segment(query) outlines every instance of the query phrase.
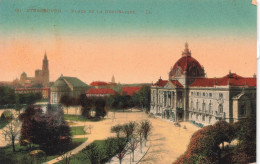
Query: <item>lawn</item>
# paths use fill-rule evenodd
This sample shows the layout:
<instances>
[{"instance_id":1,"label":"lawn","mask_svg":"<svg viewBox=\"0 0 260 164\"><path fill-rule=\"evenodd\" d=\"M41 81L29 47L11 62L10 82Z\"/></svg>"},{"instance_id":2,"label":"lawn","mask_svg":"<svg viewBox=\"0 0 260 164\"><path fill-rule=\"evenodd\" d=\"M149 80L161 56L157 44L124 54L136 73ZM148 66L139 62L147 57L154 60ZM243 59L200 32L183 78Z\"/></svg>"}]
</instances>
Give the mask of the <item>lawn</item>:
<instances>
[{"instance_id":1,"label":"lawn","mask_svg":"<svg viewBox=\"0 0 260 164\"><path fill-rule=\"evenodd\" d=\"M11 120L9 119L1 119L0 117L0 129L4 128Z\"/></svg>"},{"instance_id":2,"label":"lawn","mask_svg":"<svg viewBox=\"0 0 260 164\"><path fill-rule=\"evenodd\" d=\"M68 114L64 114L64 119L68 121L76 121L87 122L85 121L92 122L96 122L104 119L96 118L85 118L80 115L74 115Z\"/></svg>"},{"instance_id":3,"label":"lawn","mask_svg":"<svg viewBox=\"0 0 260 164\"><path fill-rule=\"evenodd\" d=\"M45 161L48 161L52 159L56 158L61 155L60 154L56 154L50 155L44 157L38 158L32 158L29 154L30 151L25 147L24 146L20 146L20 144L16 144L15 147L16 151L14 153L12 150L12 146L7 146L3 148L0 148L0 163L6 164L10 164L15 163L15 164L34 163L41 163ZM70 146L70 150L71 150L77 147L85 141L88 139L86 138L81 138L79 139L74 139L73 138L72 143ZM32 150L37 150L39 146L35 145L32 148Z\"/></svg>"},{"instance_id":4,"label":"lawn","mask_svg":"<svg viewBox=\"0 0 260 164\"><path fill-rule=\"evenodd\" d=\"M76 127L71 127L70 126L72 135L82 135L86 134L84 130L84 126L74 126Z\"/></svg>"},{"instance_id":5,"label":"lawn","mask_svg":"<svg viewBox=\"0 0 260 164\"><path fill-rule=\"evenodd\" d=\"M82 164L91 163L87 157L87 155L85 155L89 152L87 151L91 151L90 149L91 145L96 144L98 148L102 155L100 158L101 162L101 163L105 163L106 162L111 158L115 156L117 152L117 150L114 150L113 155L111 156L107 156L105 152L104 152L106 144L105 144L107 140L95 140L94 142L89 145L84 149L80 152L76 154L71 157L70 164ZM124 138L120 138L121 141L125 140ZM58 163L58 164L62 164L62 161L61 161L59 162ZM127 142L123 143L126 144L126 143Z\"/></svg>"}]
</instances>

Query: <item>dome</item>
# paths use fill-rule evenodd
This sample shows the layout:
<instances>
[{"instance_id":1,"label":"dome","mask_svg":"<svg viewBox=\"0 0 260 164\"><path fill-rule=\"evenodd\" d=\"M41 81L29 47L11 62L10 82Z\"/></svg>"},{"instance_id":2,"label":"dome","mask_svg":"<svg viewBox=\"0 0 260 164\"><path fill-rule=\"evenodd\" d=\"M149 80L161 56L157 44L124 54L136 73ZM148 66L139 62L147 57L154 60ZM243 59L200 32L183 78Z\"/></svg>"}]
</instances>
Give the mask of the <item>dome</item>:
<instances>
[{"instance_id":1,"label":"dome","mask_svg":"<svg viewBox=\"0 0 260 164\"><path fill-rule=\"evenodd\" d=\"M195 59L191 56L191 52L188 47L188 42L187 44L186 42L184 51L182 52L182 56L174 65L170 71L169 76L170 79L172 79L176 77L180 77L185 75L189 77L205 77L205 74L203 66Z\"/></svg>"},{"instance_id":2,"label":"dome","mask_svg":"<svg viewBox=\"0 0 260 164\"><path fill-rule=\"evenodd\" d=\"M21 75L21 76L26 77L27 77L27 75L24 71Z\"/></svg>"}]
</instances>

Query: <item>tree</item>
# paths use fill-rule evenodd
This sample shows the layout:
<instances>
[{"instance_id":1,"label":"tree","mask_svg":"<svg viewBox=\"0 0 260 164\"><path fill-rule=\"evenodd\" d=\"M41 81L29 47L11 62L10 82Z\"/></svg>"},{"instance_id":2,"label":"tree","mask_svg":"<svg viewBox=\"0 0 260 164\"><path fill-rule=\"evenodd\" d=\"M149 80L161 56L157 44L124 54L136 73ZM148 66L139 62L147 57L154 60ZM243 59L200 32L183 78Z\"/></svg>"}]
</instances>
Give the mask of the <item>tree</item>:
<instances>
[{"instance_id":1,"label":"tree","mask_svg":"<svg viewBox=\"0 0 260 164\"><path fill-rule=\"evenodd\" d=\"M4 86L0 86L0 105L15 104L15 93L14 89L9 88L11 87Z\"/></svg>"},{"instance_id":2,"label":"tree","mask_svg":"<svg viewBox=\"0 0 260 164\"><path fill-rule=\"evenodd\" d=\"M111 156L112 158L116 150L116 141L118 141L114 138L108 138L105 143L104 150L106 154L109 159L108 163L109 161L110 163L111 158Z\"/></svg>"},{"instance_id":3,"label":"tree","mask_svg":"<svg viewBox=\"0 0 260 164\"><path fill-rule=\"evenodd\" d=\"M118 142L117 140L117 151L118 149L117 153L118 152L116 156L119 160L120 164L121 164L124 157L126 156L128 148L126 148L126 144L124 143L126 143L126 139L118 138L117 137Z\"/></svg>"},{"instance_id":4,"label":"tree","mask_svg":"<svg viewBox=\"0 0 260 164\"><path fill-rule=\"evenodd\" d=\"M239 142L237 146L235 148L233 152L233 156L231 157L232 163L237 163L240 161L244 161L244 163L252 163L256 161L256 115L254 114L252 114L249 118L241 120L233 124L234 130L235 138L237 138Z\"/></svg>"},{"instance_id":5,"label":"tree","mask_svg":"<svg viewBox=\"0 0 260 164\"><path fill-rule=\"evenodd\" d=\"M85 161L87 158L91 164L101 164L101 159L100 161L102 153L97 144L95 143L90 144L86 149L88 150L86 151L83 150L82 153L83 151L84 155L85 156L81 157L81 160Z\"/></svg>"},{"instance_id":6,"label":"tree","mask_svg":"<svg viewBox=\"0 0 260 164\"><path fill-rule=\"evenodd\" d=\"M128 141L129 139L129 138L133 133L135 129L136 123L134 122L130 122L130 123L125 124L122 126L122 130L125 134Z\"/></svg>"},{"instance_id":7,"label":"tree","mask_svg":"<svg viewBox=\"0 0 260 164\"><path fill-rule=\"evenodd\" d=\"M67 109L67 113L68 115L68 110L69 106L73 105L72 104L72 100L71 97L67 95L63 95L62 97L61 95L60 102L60 103L64 105L64 107L65 105Z\"/></svg>"},{"instance_id":8,"label":"tree","mask_svg":"<svg viewBox=\"0 0 260 164\"><path fill-rule=\"evenodd\" d=\"M41 149L48 153L54 153L62 151L67 148L69 144L70 144L72 139L71 138L70 128L64 119L60 112L49 112L45 114L44 114L40 112L36 112L34 116L31 118L29 126L26 130L29 132L29 139L30 139L32 143L37 144L39 145ZM23 139L27 136L22 136Z\"/></svg>"},{"instance_id":9,"label":"tree","mask_svg":"<svg viewBox=\"0 0 260 164\"><path fill-rule=\"evenodd\" d=\"M106 103L104 99L100 98L98 98L95 102L95 117L104 117L106 115L105 106Z\"/></svg>"},{"instance_id":10,"label":"tree","mask_svg":"<svg viewBox=\"0 0 260 164\"><path fill-rule=\"evenodd\" d=\"M20 111L23 107L23 106L20 102L19 96L16 94L15 97L15 110L19 112L19 116L20 115Z\"/></svg>"},{"instance_id":11,"label":"tree","mask_svg":"<svg viewBox=\"0 0 260 164\"><path fill-rule=\"evenodd\" d=\"M95 101L93 100L95 99L89 98L85 95L87 94L82 94L77 98L76 102L77 100L77 104L81 105L81 115L86 118L90 118L91 116L90 112L93 105Z\"/></svg>"},{"instance_id":12,"label":"tree","mask_svg":"<svg viewBox=\"0 0 260 164\"><path fill-rule=\"evenodd\" d=\"M19 118L19 119L22 123L21 131L20 142L23 146L24 145L30 144L30 149L31 147L31 138L32 134L31 133L32 119L37 112L41 112L40 111L39 109L34 109L34 107L32 106L28 106L25 111L25 112L20 115Z\"/></svg>"},{"instance_id":13,"label":"tree","mask_svg":"<svg viewBox=\"0 0 260 164\"><path fill-rule=\"evenodd\" d=\"M18 94L19 99L19 103L22 104L31 105L33 104L38 100L42 99L42 94L40 93L26 93L24 94Z\"/></svg>"},{"instance_id":14,"label":"tree","mask_svg":"<svg viewBox=\"0 0 260 164\"><path fill-rule=\"evenodd\" d=\"M148 137L150 134L152 126L150 122L151 121L146 120L144 121L142 121L141 124L141 128L145 142L145 147L146 145L146 143L148 139Z\"/></svg>"},{"instance_id":15,"label":"tree","mask_svg":"<svg viewBox=\"0 0 260 164\"><path fill-rule=\"evenodd\" d=\"M147 113L148 112L149 112L151 97L151 91L150 86L144 86L144 88L143 86L139 92L138 91L140 104L144 109L145 107Z\"/></svg>"},{"instance_id":16,"label":"tree","mask_svg":"<svg viewBox=\"0 0 260 164\"><path fill-rule=\"evenodd\" d=\"M123 128L122 125L116 125L112 127L111 126L111 131L112 133L116 133L118 139L119 137L120 132Z\"/></svg>"},{"instance_id":17,"label":"tree","mask_svg":"<svg viewBox=\"0 0 260 164\"><path fill-rule=\"evenodd\" d=\"M137 137L131 137L130 141L129 142L129 149L131 150L132 154L132 160L134 163L134 151L137 149L139 141L138 141Z\"/></svg>"},{"instance_id":18,"label":"tree","mask_svg":"<svg viewBox=\"0 0 260 164\"><path fill-rule=\"evenodd\" d=\"M179 164L177 163L196 163L200 162L205 163L222 163L221 160L221 150L219 147L220 144L224 142L230 142L232 139L232 131L233 133L232 127L230 124L224 121L220 121L213 125L207 126L194 133L188 146L188 148L186 152L173 163Z\"/></svg>"},{"instance_id":19,"label":"tree","mask_svg":"<svg viewBox=\"0 0 260 164\"><path fill-rule=\"evenodd\" d=\"M141 154L142 152L142 147L144 138L143 135L143 130L140 126L137 131L138 137L139 135L140 149Z\"/></svg>"},{"instance_id":20,"label":"tree","mask_svg":"<svg viewBox=\"0 0 260 164\"><path fill-rule=\"evenodd\" d=\"M15 140L18 135L20 130L19 131L20 126L19 121L18 119L15 119L13 120L4 128L2 132L4 136L6 136L9 141L11 142L12 146L13 152L15 152Z\"/></svg>"}]
</instances>

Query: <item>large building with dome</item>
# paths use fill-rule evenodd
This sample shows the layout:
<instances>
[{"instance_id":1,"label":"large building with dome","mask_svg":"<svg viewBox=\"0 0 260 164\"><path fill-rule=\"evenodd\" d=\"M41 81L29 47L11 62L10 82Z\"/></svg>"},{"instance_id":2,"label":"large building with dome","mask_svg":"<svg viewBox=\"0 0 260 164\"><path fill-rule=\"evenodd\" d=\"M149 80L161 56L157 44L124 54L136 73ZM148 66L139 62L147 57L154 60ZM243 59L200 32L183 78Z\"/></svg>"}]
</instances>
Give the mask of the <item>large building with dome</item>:
<instances>
[{"instance_id":1,"label":"large building with dome","mask_svg":"<svg viewBox=\"0 0 260 164\"><path fill-rule=\"evenodd\" d=\"M169 79L167 80L159 79L156 83L151 86L151 99L150 112L163 118L178 122L179 121L190 121L196 124L202 125L208 125L213 124L219 120L224 120L228 122L234 122L240 119L248 117L251 114L256 112L256 76L248 77L243 77L231 72L222 77L216 78L207 78L205 72L204 67L194 58L192 56L187 43L186 42L185 48L181 55L181 58L174 64L169 73Z\"/></svg>"}]
</instances>

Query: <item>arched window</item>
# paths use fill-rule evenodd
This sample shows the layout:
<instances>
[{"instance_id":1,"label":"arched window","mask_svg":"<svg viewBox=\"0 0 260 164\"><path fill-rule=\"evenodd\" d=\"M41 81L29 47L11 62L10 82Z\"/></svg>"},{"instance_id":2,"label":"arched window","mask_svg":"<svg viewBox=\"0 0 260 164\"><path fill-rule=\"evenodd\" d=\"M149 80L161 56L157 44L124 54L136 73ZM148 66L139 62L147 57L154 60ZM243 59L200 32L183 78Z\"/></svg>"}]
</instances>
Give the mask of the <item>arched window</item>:
<instances>
[{"instance_id":1,"label":"arched window","mask_svg":"<svg viewBox=\"0 0 260 164\"><path fill-rule=\"evenodd\" d=\"M202 116L202 120L204 123L205 119L205 116Z\"/></svg>"},{"instance_id":2,"label":"arched window","mask_svg":"<svg viewBox=\"0 0 260 164\"><path fill-rule=\"evenodd\" d=\"M213 111L212 110L212 104L210 100L209 107L209 112Z\"/></svg>"},{"instance_id":3,"label":"arched window","mask_svg":"<svg viewBox=\"0 0 260 164\"><path fill-rule=\"evenodd\" d=\"M206 109L206 105L204 101L202 104L202 111L205 111Z\"/></svg>"},{"instance_id":4,"label":"arched window","mask_svg":"<svg viewBox=\"0 0 260 164\"><path fill-rule=\"evenodd\" d=\"M219 104L218 111L219 113L223 113L223 105L221 104Z\"/></svg>"}]
</instances>

